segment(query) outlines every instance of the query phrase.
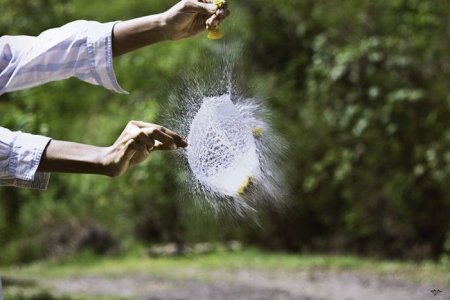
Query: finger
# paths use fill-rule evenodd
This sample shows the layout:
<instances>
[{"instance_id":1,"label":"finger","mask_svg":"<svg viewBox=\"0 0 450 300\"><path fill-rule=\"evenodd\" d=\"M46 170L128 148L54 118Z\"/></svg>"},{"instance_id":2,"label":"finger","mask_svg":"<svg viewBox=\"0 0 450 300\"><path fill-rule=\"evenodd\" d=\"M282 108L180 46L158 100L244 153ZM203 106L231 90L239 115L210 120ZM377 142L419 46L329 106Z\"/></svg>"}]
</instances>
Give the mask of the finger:
<instances>
[{"instance_id":1,"label":"finger","mask_svg":"<svg viewBox=\"0 0 450 300\"><path fill-rule=\"evenodd\" d=\"M128 144L128 148L131 149L136 152L148 152L147 149L146 145L136 140L131 140L131 141L126 144Z\"/></svg>"},{"instance_id":2,"label":"finger","mask_svg":"<svg viewBox=\"0 0 450 300\"><path fill-rule=\"evenodd\" d=\"M174 141L178 148L179 147L187 147L188 144L187 143L182 137L175 132L171 130L164 127L160 127L162 128L160 130L164 133L165 133L169 135L173 138Z\"/></svg>"},{"instance_id":3,"label":"finger","mask_svg":"<svg viewBox=\"0 0 450 300\"><path fill-rule=\"evenodd\" d=\"M219 23L218 17L215 14L209 18L206 22L206 27L209 31L209 29L217 27Z\"/></svg>"},{"instance_id":4,"label":"finger","mask_svg":"<svg viewBox=\"0 0 450 300\"><path fill-rule=\"evenodd\" d=\"M154 124L141 121L133 121L133 124L139 128L144 130L147 134L148 135L152 135L153 131L158 130L165 134L170 136L174 141L178 148L179 147L186 147L187 143L183 138L173 131L162 126Z\"/></svg>"},{"instance_id":5,"label":"finger","mask_svg":"<svg viewBox=\"0 0 450 300\"><path fill-rule=\"evenodd\" d=\"M162 143L166 149L177 149L178 147L175 142L173 138L169 135L165 133L158 129L153 129L150 133L151 137L156 140Z\"/></svg>"},{"instance_id":6,"label":"finger","mask_svg":"<svg viewBox=\"0 0 450 300\"><path fill-rule=\"evenodd\" d=\"M217 17L217 18L221 19L223 18L225 14L225 10L221 9L218 9L215 13L215 14Z\"/></svg>"},{"instance_id":7,"label":"finger","mask_svg":"<svg viewBox=\"0 0 450 300\"><path fill-rule=\"evenodd\" d=\"M207 19L205 23L206 23L206 28L207 30L211 29L214 21L217 17L216 15L213 15L211 16Z\"/></svg>"},{"instance_id":8,"label":"finger","mask_svg":"<svg viewBox=\"0 0 450 300\"><path fill-rule=\"evenodd\" d=\"M124 157L126 161L130 161L135 154L137 150L136 151L137 146L135 145L136 143L137 142L133 140L129 140L126 144L126 148L125 150Z\"/></svg>"},{"instance_id":9,"label":"finger","mask_svg":"<svg viewBox=\"0 0 450 300\"><path fill-rule=\"evenodd\" d=\"M129 124L126 129L126 135L123 137L127 140L133 140L145 146L143 147L148 150L149 151L153 148L154 144L154 140L145 133L138 125L139 125L137 121L130 121ZM137 145L131 144L131 146L135 146ZM138 150L142 150L140 149L135 149Z\"/></svg>"},{"instance_id":10,"label":"finger","mask_svg":"<svg viewBox=\"0 0 450 300\"><path fill-rule=\"evenodd\" d=\"M161 142L156 140L155 142L155 146L154 146L153 150L176 150L176 149L168 147L167 145Z\"/></svg>"},{"instance_id":11,"label":"finger","mask_svg":"<svg viewBox=\"0 0 450 300\"><path fill-rule=\"evenodd\" d=\"M130 123L138 127L138 128L155 127L160 126L155 124L142 121L138 121L134 120L135 121L131 121Z\"/></svg>"},{"instance_id":12,"label":"finger","mask_svg":"<svg viewBox=\"0 0 450 300\"><path fill-rule=\"evenodd\" d=\"M132 148L134 152L134 154L129 160L129 166L138 164L143 161L149 156L150 152L145 144L135 140L132 140L134 141L130 144L130 148Z\"/></svg>"},{"instance_id":13,"label":"finger","mask_svg":"<svg viewBox=\"0 0 450 300\"><path fill-rule=\"evenodd\" d=\"M153 151L156 150L174 150L178 149L175 147L177 146L165 144L161 142L156 140L155 143L155 147L154 145Z\"/></svg>"},{"instance_id":14,"label":"finger","mask_svg":"<svg viewBox=\"0 0 450 300\"><path fill-rule=\"evenodd\" d=\"M135 140L144 145L145 146L147 151L149 152L153 149L155 142L153 138L141 131L136 137Z\"/></svg>"},{"instance_id":15,"label":"finger","mask_svg":"<svg viewBox=\"0 0 450 300\"><path fill-rule=\"evenodd\" d=\"M158 141L155 141L155 145L153 149L154 150L172 150L170 149L165 149L164 144Z\"/></svg>"},{"instance_id":16,"label":"finger","mask_svg":"<svg viewBox=\"0 0 450 300\"><path fill-rule=\"evenodd\" d=\"M184 2L184 7L187 12L199 13L202 14L206 15L210 15L215 13L217 9L217 5L210 3L205 3L192 0L188 0Z\"/></svg>"},{"instance_id":17,"label":"finger","mask_svg":"<svg viewBox=\"0 0 450 300\"><path fill-rule=\"evenodd\" d=\"M221 21L225 19L225 18L229 16L230 12L230 10L228 9L218 9L215 14L219 19Z\"/></svg>"}]
</instances>

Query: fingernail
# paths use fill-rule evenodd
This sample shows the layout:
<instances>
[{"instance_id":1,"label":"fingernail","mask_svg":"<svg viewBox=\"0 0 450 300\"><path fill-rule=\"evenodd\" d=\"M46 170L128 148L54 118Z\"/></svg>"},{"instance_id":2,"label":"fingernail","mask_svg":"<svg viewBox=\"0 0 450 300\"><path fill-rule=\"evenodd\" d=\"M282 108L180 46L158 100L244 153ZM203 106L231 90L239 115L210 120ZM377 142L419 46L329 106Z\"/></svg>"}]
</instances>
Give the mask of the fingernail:
<instances>
[{"instance_id":1,"label":"fingernail","mask_svg":"<svg viewBox=\"0 0 450 300\"><path fill-rule=\"evenodd\" d=\"M214 6L209 9L210 13L213 14L217 11L218 7L214 5Z\"/></svg>"},{"instance_id":2,"label":"fingernail","mask_svg":"<svg viewBox=\"0 0 450 300\"><path fill-rule=\"evenodd\" d=\"M177 146L183 148L187 147L187 142L184 140L180 140L179 142L178 140Z\"/></svg>"},{"instance_id":3,"label":"fingernail","mask_svg":"<svg viewBox=\"0 0 450 300\"><path fill-rule=\"evenodd\" d=\"M222 18L224 15L224 11L222 10L217 10L215 14L217 17Z\"/></svg>"}]
</instances>

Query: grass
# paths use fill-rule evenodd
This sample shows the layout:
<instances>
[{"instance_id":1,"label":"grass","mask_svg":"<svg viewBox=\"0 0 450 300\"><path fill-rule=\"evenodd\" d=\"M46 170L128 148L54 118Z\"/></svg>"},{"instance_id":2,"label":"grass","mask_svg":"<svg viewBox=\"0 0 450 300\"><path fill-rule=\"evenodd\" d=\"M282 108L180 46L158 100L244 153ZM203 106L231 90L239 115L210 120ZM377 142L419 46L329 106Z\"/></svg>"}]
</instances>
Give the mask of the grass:
<instances>
[{"instance_id":1,"label":"grass","mask_svg":"<svg viewBox=\"0 0 450 300\"><path fill-rule=\"evenodd\" d=\"M439 281L450 285L450 264L447 260L441 263L425 262L420 263L392 261L386 261L349 256L315 255L300 255L280 253L271 253L253 249L247 249L242 251L232 252L216 252L204 255L195 255L187 257L167 258L149 258L143 255L143 251L136 250L119 257L96 257L89 254L84 254L68 258L62 261L51 260L18 267L11 267L0 269L0 274L17 278L45 278L49 279L54 278L89 275L97 275L114 276L126 273L146 273L163 277L184 276L179 271L192 269L205 270L231 270L241 268L248 268L266 270L282 270L288 272L299 270L350 270L375 273L382 275L390 274L396 277L420 282L433 281Z\"/></svg>"},{"instance_id":2,"label":"grass","mask_svg":"<svg viewBox=\"0 0 450 300\"><path fill-rule=\"evenodd\" d=\"M0 268L0 274L5 278L16 280L20 283L4 287L5 299L16 300L87 300L86 296L55 296L45 289L46 283L57 278L66 278L88 276L101 276L105 277L124 276L131 276L135 274L146 274L165 279L192 279L193 273L197 281L209 282L208 273L203 271L231 271L239 269L252 269L271 272L276 270L288 273L290 272L310 270L315 271L325 270L332 271L352 271L361 272L383 276L388 275L397 278L417 282L429 282L450 284L450 260L444 260L440 263L426 262L421 263L377 260L351 256L321 255L300 255L281 253L272 253L254 249L249 249L233 252L215 252L204 255L195 255L187 257L167 258L150 258L144 255L144 249L137 248L121 256L113 257L99 257L86 253L70 257L63 260L49 260L21 266L15 266ZM100 300L120 300L120 298L108 297L95 297ZM38 284L29 284L34 281Z\"/></svg>"}]
</instances>

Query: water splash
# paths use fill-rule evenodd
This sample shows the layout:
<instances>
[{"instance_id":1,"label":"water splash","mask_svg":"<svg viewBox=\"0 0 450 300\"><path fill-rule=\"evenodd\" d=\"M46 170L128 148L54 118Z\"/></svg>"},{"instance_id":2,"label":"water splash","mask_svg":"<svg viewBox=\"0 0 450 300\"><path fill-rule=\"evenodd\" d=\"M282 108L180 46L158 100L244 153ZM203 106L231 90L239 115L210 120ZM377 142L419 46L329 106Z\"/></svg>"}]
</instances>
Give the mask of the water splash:
<instances>
[{"instance_id":1,"label":"water splash","mask_svg":"<svg viewBox=\"0 0 450 300\"><path fill-rule=\"evenodd\" d=\"M201 206L208 209L212 208L217 212L228 212L234 215L247 215L263 207L280 205L285 195L283 170L285 143L271 126L270 114L261 101L255 98L242 96L237 90L236 78L229 67L217 68L213 76L208 72L208 78L203 79L197 75L206 72L196 72L187 76L189 80L180 84L178 93L172 97L172 111L168 114L172 116L165 123L188 139L188 149L179 152L183 162L183 168L186 172L185 184L187 188Z\"/></svg>"},{"instance_id":2,"label":"water splash","mask_svg":"<svg viewBox=\"0 0 450 300\"><path fill-rule=\"evenodd\" d=\"M205 97L200 108L192 121L188 138L187 158L193 174L200 183L217 193L232 197L238 197L244 194L253 178L258 178L260 173L260 165L255 142L250 125L240 112L237 106L232 103L229 94L213 97Z\"/></svg>"}]
</instances>

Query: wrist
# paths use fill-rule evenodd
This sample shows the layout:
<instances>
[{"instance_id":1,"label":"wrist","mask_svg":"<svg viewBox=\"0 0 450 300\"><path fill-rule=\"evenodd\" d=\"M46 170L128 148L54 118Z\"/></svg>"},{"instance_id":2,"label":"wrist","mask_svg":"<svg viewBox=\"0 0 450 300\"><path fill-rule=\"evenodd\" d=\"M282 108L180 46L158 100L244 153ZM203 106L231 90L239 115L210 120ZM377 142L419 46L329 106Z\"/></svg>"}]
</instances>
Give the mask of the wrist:
<instances>
[{"instance_id":1,"label":"wrist","mask_svg":"<svg viewBox=\"0 0 450 300\"><path fill-rule=\"evenodd\" d=\"M172 41L177 39L176 36L176 31L173 25L170 21L170 16L169 11L167 11L156 15L156 16L158 20L158 28L159 26L161 33L162 31L163 40Z\"/></svg>"},{"instance_id":2,"label":"wrist","mask_svg":"<svg viewBox=\"0 0 450 300\"><path fill-rule=\"evenodd\" d=\"M162 13L149 16L149 23L150 25L148 29L148 33L154 34L156 40L161 41L168 40L172 40L173 38L173 31L171 25L170 27L170 22L168 22L169 18L167 12Z\"/></svg>"},{"instance_id":3,"label":"wrist","mask_svg":"<svg viewBox=\"0 0 450 300\"><path fill-rule=\"evenodd\" d=\"M101 175L104 175L110 177L116 177L120 175L120 168L118 167L119 163L116 159L115 156L116 150L114 146L109 146L111 147L103 147L99 149L98 158L99 169L101 173Z\"/></svg>"},{"instance_id":4,"label":"wrist","mask_svg":"<svg viewBox=\"0 0 450 300\"><path fill-rule=\"evenodd\" d=\"M151 15L117 23L113 28L113 55L116 57L151 44L172 39L173 32L167 22L168 16L163 13L161 14Z\"/></svg>"}]
</instances>

